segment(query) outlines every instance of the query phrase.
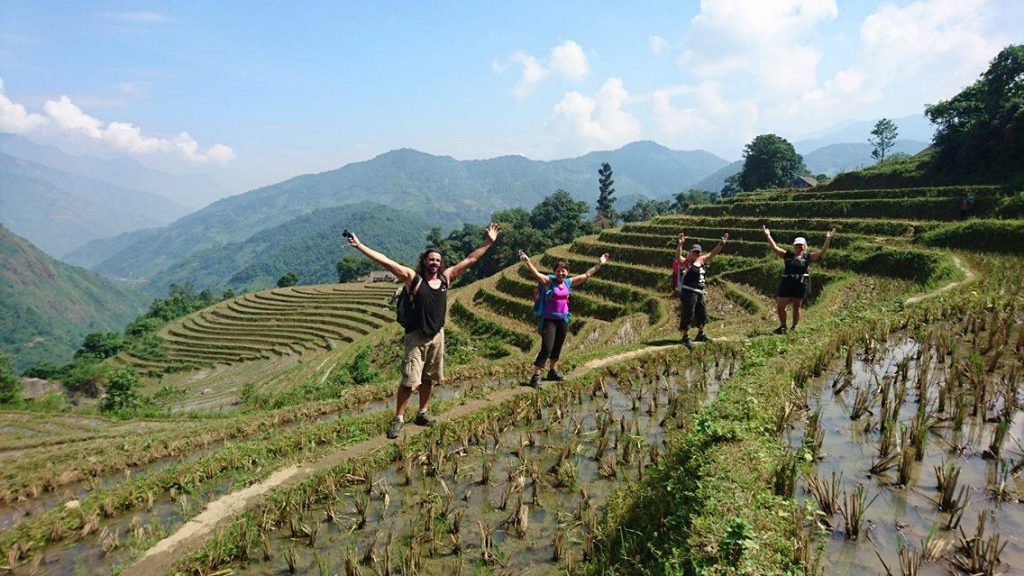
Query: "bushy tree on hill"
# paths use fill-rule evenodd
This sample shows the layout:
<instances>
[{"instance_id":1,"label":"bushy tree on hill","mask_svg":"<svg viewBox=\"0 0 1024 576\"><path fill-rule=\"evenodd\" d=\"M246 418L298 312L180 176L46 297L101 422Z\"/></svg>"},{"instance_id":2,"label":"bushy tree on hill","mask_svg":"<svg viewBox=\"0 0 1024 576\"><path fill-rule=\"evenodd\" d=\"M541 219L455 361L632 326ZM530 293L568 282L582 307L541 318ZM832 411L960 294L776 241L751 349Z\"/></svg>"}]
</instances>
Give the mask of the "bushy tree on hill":
<instances>
[{"instance_id":1,"label":"bushy tree on hill","mask_svg":"<svg viewBox=\"0 0 1024 576\"><path fill-rule=\"evenodd\" d=\"M767 188L788 187L795 176L803 174L807 171L802 158L789 141L774 134L764 134L756 137L745 147L743 153L744 165L739 177L738 184L740 189L746 191Z\"/></svg>"},{"instance_id":2,"label":"bushy tree on hill","mask_svg":"<svg viewBox=\"0 0 1024 576\"><path fill-rule=\"evenodd\" d=\"M131 368L124 367L118 369L111 374L107 383L106 395L101 405L101 410L105 412L121 412L127 415L136 411L144 404L144 399L139 390L141 384L137 375Z\"/></svg>"},{"instance_id":3,"label":"bushy tree on hill","mask_svg":"<svg viewBox=\"0 0 1024 576\"><path fill-rule=\"evenodd\" d=\"M19 403L22 397L21 382L14 372L13 366L9 357L0 351L0 405L11 405Z\"/></svg>"},{"instance_id":4,"label":"bushy tree on hill","mask_svg":"<svg viewBox=\"0 0 1024 576\"><path fill-rule=\"evenodd\" d=\"M346 253L337 261L336 268L338 276L338 282L343 283L352 282L365 275L376 268L375 264L367 258L351 253Z\"/></svg>"},{"instance_id":5,"label":"bushy tree on hill","mask_svg":"<svg viewBox=\"0 0 1024 576\"><path fill-rule=\"evenodd\" d=\"M937 127L933 142L936 153L936 171L948 174L972 174L991 173L997 175L1016 174L1019 178L1024 170L1021 160L1024 156L1024 45L1010 45L1000 52L977 81L952 98L926 107L925 114Z\"/></svg>"},{"instance_id":6,"label":"bushy tree on hill","mask_svg":"<svg viewBox=\"0 0 1024 576\"><path fill-rule=\"evenodd\" d=\"M885 118L881 118L875 125L870 134L872 136L867 140L873 147L871 156L879 162L884 162L886 158L886 154L894 145L898 135L898 127L892 120Z\"/></svg>"},{"instance_id":7,"label":"bushy tree on hill","mask_svg":"<svg viewBox=\"0 0 1024 576\"><path fill-rule=\"evenodd\" d=\"M277 284L277 288L282 288L294 286L298 284L298 279L297 275L293 272L287 271L278 279Z\"/></svg>"}]
</instances>

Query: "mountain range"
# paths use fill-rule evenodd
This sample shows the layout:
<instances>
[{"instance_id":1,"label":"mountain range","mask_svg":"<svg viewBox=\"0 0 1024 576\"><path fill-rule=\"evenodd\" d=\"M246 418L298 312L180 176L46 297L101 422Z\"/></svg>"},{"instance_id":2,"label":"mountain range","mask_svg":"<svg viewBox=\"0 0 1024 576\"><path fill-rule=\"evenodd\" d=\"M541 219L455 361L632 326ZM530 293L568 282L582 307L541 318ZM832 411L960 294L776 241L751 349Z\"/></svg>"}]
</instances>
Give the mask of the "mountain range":
<instances>
[{"instance_id":1,"label":"mountain range","mask_svg":"<svg viewBox=\"0 0 1024 576\"><path fill-rule=\"evenodd\" d=\"M119 332L147 307L149 299L138 292L119 286L92 272L54 260L23 238L0 226L0 336L0 348L12 355L17 370L42 362L54 364L69 361L87 333L110 331Z\"/></svg>"},{"instance_id":2,"label":"mountain range","mask_svg":"<svg viewBox=\"0 0 1024 576\"><path fill-rule=\"evenodd\" d=\"M447 156L436 156L408 149L397 150L328 172L299 176L280 183L218 201L163 228L137 235L135 242L95 243L85 248L94 255L105 249L118 249L91 268L105 276L136 282L148 282L162 271L203 250L242 241L259 232L320 209L372 201L425 219L433 225L449 229L467 222L484 222L494 211L514 207L531 207L558 189L564 189L576 197L590 201L597 197L597 171L603 161L613 164L616 194L658 199L688 188L692 183L728 163L724 160L705 151L674 151L651 142L637 142L611 152L589 154L578 158L546 162L513 155L486 160L459 161Z\"/></svg>"},{"instance_id":3,"label":"mountain range","mask_svg":"<svg viewBox=\"0 0 1024 576\"><path fill-rule=\"evenodd\" d=\"M0 221L12 231L24 237L52 256L58 257L93 240L143 228L165 225L189 213L189 209L162 196L140 190L124 188L105 182L0 153Z\"/></svg>"}]
</instances>

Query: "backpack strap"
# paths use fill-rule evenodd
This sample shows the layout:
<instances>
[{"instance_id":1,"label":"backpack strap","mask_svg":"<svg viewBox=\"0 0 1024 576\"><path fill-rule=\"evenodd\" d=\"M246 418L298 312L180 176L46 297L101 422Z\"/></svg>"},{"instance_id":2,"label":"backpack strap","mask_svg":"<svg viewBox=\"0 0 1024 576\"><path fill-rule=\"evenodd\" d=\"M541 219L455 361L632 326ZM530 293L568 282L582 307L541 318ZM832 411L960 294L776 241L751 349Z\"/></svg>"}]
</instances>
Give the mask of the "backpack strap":
<instances>
[{"instance_id":1,"label":"backpack strap","mask_svg":"<svg viewBox=\"0 0 1024 576\"><path fill-rule=\"evenodd\" d=\"M415 275L409 291L410 297L416 295L421 285L423 280L421 276L417 273Z\"/></svg>"}]
</instances>

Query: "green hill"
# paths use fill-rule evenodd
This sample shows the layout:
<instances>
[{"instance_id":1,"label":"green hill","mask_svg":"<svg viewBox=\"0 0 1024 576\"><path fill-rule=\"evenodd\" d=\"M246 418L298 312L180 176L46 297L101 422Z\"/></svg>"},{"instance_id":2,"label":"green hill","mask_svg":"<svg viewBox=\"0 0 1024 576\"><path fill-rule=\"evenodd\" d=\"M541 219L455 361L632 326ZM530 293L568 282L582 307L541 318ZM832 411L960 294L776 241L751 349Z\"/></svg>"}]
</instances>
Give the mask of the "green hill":
<instances>
[{"instance_id":1,"label":"green hill","mask_svg":"<svg viewBox=\"0 0 1024 576\"><path fill-rule=\"evenodd\" d=\"M360 204L318 210L285 223L259 232L246 240L203 250L160 272L141 288L149 294L162 294L170 284L191 282L196 286L217 290L224 288L247 291L272 287L285 271L294 272L302 285L337 282L336 262L346 251L347 243L340 233L345 227L355 231L367 244L403 262L413 263L424 244L424 239L431 226L431 222L376 204Z\"/></svg>"},{"instance_id":2,"label":"green hill","mask_svg":"<svg viewBox=\"0 0 1024 576\"><path fill-rule=\"evenodd\" d=\"M592 200L597 195L597 170L603 160L611 163L615 173L616 189L620 197L636 194L646 197L663 197L686 188L692 183L726 164L724 160L704 151L681 152L669 150L651 142L638 142L612 152L594 153L576 159L547 162L535 161L515 155L486 160L458 161L448 156L435 156L407 149L392 151L368 161L350 164L334 171L302 176L221 200L113 253L92 269L114 279L148 279L196 252L228 243L244 241L257 232L284 223L315 210L363 202L375 202L452 227L465 222L482 222L498 209L532 206L557 189L565 189L578 198Z\"/></svg>"},{"instance_id":3,"label":"green hill","mask_svg":"<svg viewBox=\"0 0 1024 576\"><path fill-rule=\"evenodd\" d=\"M124 188L69 172L55 169L0 153L0 213L3 224L54 257L60 257L92 240L143 228L165 225L188 213L188 209L159 195Z\"/></svg>"},{"instance_id":4,"label":"green hill","mask_svg":"<svg viewBox=\"0 0 1024 576\"><path fill-rule=\"evenodd\" d=\"M69 361L87 333L102 331L119 331L145 309L148 299L141 294L118 286L91 272L59 262L46 255L27 241L0 226L0 347L12 355L17 369L44 362L59 363Z\"/></svg>"}]
</instances>

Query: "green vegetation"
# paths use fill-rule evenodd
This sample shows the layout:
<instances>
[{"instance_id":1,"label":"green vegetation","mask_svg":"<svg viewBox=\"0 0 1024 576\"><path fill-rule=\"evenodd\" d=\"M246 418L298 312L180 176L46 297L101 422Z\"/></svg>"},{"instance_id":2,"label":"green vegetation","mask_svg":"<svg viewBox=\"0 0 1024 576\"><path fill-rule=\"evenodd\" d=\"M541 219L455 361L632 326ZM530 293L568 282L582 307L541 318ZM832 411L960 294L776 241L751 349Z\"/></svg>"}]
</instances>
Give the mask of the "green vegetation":
<instances>
[{"instance_id":1,"label":"green vegetation","mask_svg":"<svg viewBox=\"0 0 1024 576\"><path fill-rule=\"evenodd\" d=\"M340 231L347 228L358 234L361 240L403 262L415 262L425 229L432 227L430 221L377 204L364 204L321 209L258 232L240 241L202 250L151 278L144 287L149 294L159 294L169 285L190 283L215 289L229 288L238 291L251 291L274 287L286 272L292 272L304 284L334 283L342 271L337 266L339 259L352 252Z\"/></svg>"},{"instance_id":2,"label":"green vegetation","mask_svg":"<svg viewBox=\"0 0 1024 576\"><path fill-rule=\"evenodd\" d=\"M124 416L131 416L143 406L144 400L139 391L140 383L137 374L130 368L124 367L115 370L110 376L106 388L106 395L101 405L101 411L106 412L118 413Z\"/></svg>"},{"instance_id":3,"label":"green vegetation","mask_svg":"<svg viewBox=\"0 0 1024 576\"><path fill-rule=\"evenodd\" d=\"M599 229L614 225L619 217L613 205L617 199L613 197L615 190L613 186L615 181L612 178L613 173L610 163L604 162L598 171L599 177L599 195L596 204L596 210L595 223Z\"/></svg>"},{"instance_id":4,"label":"green vegetation","mask_svg":"<svg viewBox=\"0 0 1024 576\"><path fill-rule=\"evenodd\" d=\"M886 159L886 153L893 147L898 136L898 128L895 123L886 118L882 118L876 123L871 132L868 141L873 147L872 153L872 157L879 162L884 162Z\"/></svg>"},{"instance_id":5,"label":"green vegetation","mask_svg":"<svg viewBox=\"0 0 1024 576\"><path fill-rule=\"evenodd\" d=\"M972 252L981 251L1006 253L1024 255L1024 221L1017 220L994 221L990 220L968 220L968 221L945 225L928 231L921 235L920 242L924 245Z\"/></svg>"},{"instance_id":6,"label":"green vegetation","mask_svg":"<svg viewBox=\"0 0 1024 576\"><path fill-rule=\"evenodd\" d=\"M278 288L283 288L297 285L299 282L299 278L294 272L288 271L279 278L276 284Z\"/></svg>"},{"instance_id":7,"label":"green vegetation","mask_svg":"<svg viewBox=\"0 0 1024 576\"><path fill-rule=\"evenodd\" d=\"M144 309L146 298L134 291L119 286L93 273L58 262L47 256L26 241L0 225L0 309L0 348L10 354L16 371L45 362L65 362L71 359L75 350L89 332L118 330Z\"/></svg>"},{"instance_id":8,"label":"green vegetation","mask_svg":"<svg viewBox=\"0 0 1024 576\"><path fill-rule=\"evenodd\" d=\"M738 190L749 191L766 188L778 188L790 186L793 178L807 172L802 157L797 153L790 142L774 134L764 134L756 137L744 147L743 155L744 161L743 168L735 180L727 185L731 193L733 185ZM723 196L730 195L723 188Z\"/></svg>"},{"instance_id":9,"label":"green vegetation","mask_svg":"<svg viewBox=\"0 0 1024 576\"><path fill-rule=\"evenodd\" d=\"M0 351L0 406L10 406L17 405L21 402L22 398L21 382L15 373L11 362L8 356L4 353Z\"/></svg>"},{"instance_id":10,"label":"green vegetation","mask_svg":"<svg viewBox=\"0 0 1024 576\"><path fill-rule=\"evenodd\" d=\"M990 182L996 179L1013 179L1018 182L1024 182L1024 168L1021 163L1024 153L1024 45L1010 45L1000 52L977 81L952 98L927 107L925 113L938 128L934 140L935 154L931 172L954 178L980 178Z\"/></svg>"}]
</instances>

